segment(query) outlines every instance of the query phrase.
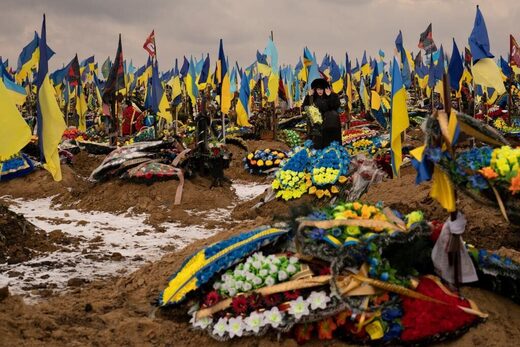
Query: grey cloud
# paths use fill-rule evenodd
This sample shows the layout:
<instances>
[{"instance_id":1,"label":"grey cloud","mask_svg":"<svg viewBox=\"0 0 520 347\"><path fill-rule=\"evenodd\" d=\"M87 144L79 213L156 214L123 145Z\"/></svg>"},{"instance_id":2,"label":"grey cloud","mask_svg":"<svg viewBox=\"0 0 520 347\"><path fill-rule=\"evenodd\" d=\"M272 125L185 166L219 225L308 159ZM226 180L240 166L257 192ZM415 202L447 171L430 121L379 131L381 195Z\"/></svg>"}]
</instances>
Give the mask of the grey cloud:
<instances>
[{"instance_id":1,"label":"grey cloud","mask_svg":"<svg viewBox=\"0 0 520 347\"><path fill-rule=\"evenodd\" d=\"M320 58L326 53L330 53L339 61L343 61L346 50L351 58L361 57L365 48L368 55L375 57L379 49L383 49L390 58L394 50L394 40L400 28L403 32L405 48L416 53L419 35L432 21L435 41L451 52L451 37L455 38L461 49L465 46L474 21L476 0L372 0L366 1L344 0L263 0L151 0L147 1L75 0L3 0L0 24L0 54L15 62L21 49L32 37L34 29L40 32L42 13L47 13L48 44L58 53L51 61L51 68L56 68L69 61L76 52L81 59L94 54L99 62L115 54L118 33L122 33L124 56L138 65L146 62L146 53L141 47L150 30L155 29L160 63L163 69L169 68L177 57L181 59L183 55L199 57L204 53L210 53L213 64L218 48L218 39L223 38L226 53L232 63L236 60L245 66L254 60L256 49L263 50L270 31L273 30L280 63L295 64L306 45ZM508 37L510 33L520 37L516 20L520 17L520 3L516 0L496 0L481 4L490 36L492 52L496 55L505 54L508 49Z\"/></svg>"}]
</instances>

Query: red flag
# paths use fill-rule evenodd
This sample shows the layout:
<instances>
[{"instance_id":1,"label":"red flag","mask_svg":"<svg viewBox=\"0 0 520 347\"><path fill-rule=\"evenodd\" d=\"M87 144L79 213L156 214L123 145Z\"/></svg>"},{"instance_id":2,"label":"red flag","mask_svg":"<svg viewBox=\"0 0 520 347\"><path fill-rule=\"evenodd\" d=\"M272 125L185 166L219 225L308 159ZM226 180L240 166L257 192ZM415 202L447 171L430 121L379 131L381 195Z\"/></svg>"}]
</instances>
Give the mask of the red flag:
<instances>
[{"instance_id":1,"label":"red flag","mask_svg":"<svg viewBox=\"0 0 520 347\"><path fill-rule=\"evenodd\" d=\"M154 57L156 55L155 38L154 30L152 30L152 31L146 40L143 46L144 49L148 52L150 56Z\"/></svg>"},{"instance_id":2,"label":"red flag","mask_svg":"<svg viewBox=\"0 0 520 347\"><path fill-rule=\"evenodd\" d=\"M510 35L510 63L511 65L515 65L520 68L520 47L513 36L514 35Z\"/></svg>"}]
</instances>

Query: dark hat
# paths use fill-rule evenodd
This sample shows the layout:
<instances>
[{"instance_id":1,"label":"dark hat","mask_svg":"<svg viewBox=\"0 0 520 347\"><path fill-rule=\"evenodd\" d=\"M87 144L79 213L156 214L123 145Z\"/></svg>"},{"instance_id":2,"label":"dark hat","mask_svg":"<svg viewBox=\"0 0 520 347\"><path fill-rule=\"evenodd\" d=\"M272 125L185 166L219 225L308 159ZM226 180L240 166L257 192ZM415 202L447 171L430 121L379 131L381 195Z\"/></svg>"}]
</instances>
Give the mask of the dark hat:
<instances>
[{"instance_id":1,"label":"dark hat","mask_svg":"<svg viewBox=\"0 0 520 347\"><path fill-rule=\"evenodd\" d=\"M313 80L311 84L311 88L314 89L318 88L323 89L325 89L329 87L329 84L325 79L321 78L316 78L318 79Z\"/></svg>"}]
</instances>

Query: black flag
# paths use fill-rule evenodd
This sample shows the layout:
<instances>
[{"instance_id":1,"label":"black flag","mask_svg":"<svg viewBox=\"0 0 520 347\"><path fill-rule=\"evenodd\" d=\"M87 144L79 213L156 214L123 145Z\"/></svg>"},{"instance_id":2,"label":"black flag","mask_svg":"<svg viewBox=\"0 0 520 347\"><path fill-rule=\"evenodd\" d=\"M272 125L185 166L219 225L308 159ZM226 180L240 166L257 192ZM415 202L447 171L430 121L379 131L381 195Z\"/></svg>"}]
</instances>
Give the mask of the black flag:
<instances>
[{"instance_id":1,"label":"black flag","mask_svg":"<svg viewBox=\"0 0 520 347\"><path fill-rule=\"evenodd\" d=\"M121 41L121 35L119 35L119 41L115 59L110 71L106 84L104 89L102 98L104 103L109 104L113 101L116 95L117 91L125 87L123 60L122 46Z\"/></svg>"},{"instance_id":2,"label":"black flag","mask_svg":"<svg viewBox=\"0 0 520 347\"><path fill-rule=\"evenodd\" d=\"M430 23L428 27L420 36L420 40L418 46L419 48L424 49L427 54L431 54L433 52L437 51L437 48L433 40L432 33L432 24Z\"/></svg>"}]
</instances>

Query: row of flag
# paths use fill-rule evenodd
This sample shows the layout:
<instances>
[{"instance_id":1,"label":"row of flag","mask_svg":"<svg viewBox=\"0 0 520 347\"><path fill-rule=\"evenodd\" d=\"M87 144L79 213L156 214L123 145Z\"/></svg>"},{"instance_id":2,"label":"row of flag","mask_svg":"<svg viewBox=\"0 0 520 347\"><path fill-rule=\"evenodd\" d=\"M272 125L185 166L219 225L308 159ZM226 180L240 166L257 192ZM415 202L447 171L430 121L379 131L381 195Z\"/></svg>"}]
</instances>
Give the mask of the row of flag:
<instances>
[{"instance_id":1,"label":"row of flag","mask_svg":"<svg viewBox=\"0 0 520 347\"><path fill-rule=\"evenodd\" d=\"M210 56L184 58L180 69L177 60L171 69L160 73L157 56L157 48L154 30L146 39L143 46L149 57L146 64L138 68L124 59L120 35L114 62L107 58L99 68L93 55L81 61L75 55L68 64L50 74L41 61L50 59L54 53L46 44L44 34L45 20L40 37L36 32L33 40L21 51L16 71L0 59L0 77L6 95L10 99L2 101L22 105L29 92L36 88L37 95L49 95L48 84L52 87L51 94L56 95L62 110L71 111L65 106L74 99L75 111L80 117L79 128L84 131L86 127L85 119L89 108L89 99L94 99L97 106L105 111L114 103L116 94L129 94L138 89L143 90L145 95L145 107L167 122L172 122L171 110L181 106L183 98L195 105L201 92L210 85L223 114L228 114L234 98L238 125L248 127L254 88L260 91L263 101L276 103L283 99L291 107L299 107L314 78L328 78L334 92L346 94L348 111L352 110L352 103L359 101L367 112L371 112L383 127L388 126L384 114L390 114L389 124L391 132L393 160L396 174L400 165L400 135L408 125L408 117L406 113L406 90L414 86L429 95L434 92L442 93L442 80L444 73L448 76L451 88L459 95L464 82L470 87L475 86L475 93L488 94L488 101L505 92L504 81L520 71L520 48L511 34L510 57L505 61L502 57L497 65L490 51L489 38L482 13L478 7L474 27L468 41L469 47L461 54L454 40L450 59L446 54L442 45L438 48L434 42L431 23L420 36L418 47L425 52L424 58L420 51L415 56L404 47L402 31L396 36L394 59L385 62L385 53L380 50L377 58L367 57L366 50L360 62L355 59L355 67L348 54L340 61L327 54L319 65L315 55L305 46L302 56L295 65L280 65L278 61L278 51L272 39L268 39L265 49L256 53L256 60L248 66L231 65L224 51L223 41L220 40L217 60L212 67ZM39 107L38 118L45 126L45 119L39 115L49 111L48 106L43 113ZM165 90L167 86L172 89L171 99L167 97ZM38 131L43 137L47 134L43 125ZM49 155L49 159L44 155L45 162L52 163L54 159ZM48 78L49 83L43 83L43 71ZM53 124L58 121L53 118L49 122ZM61 129L61 123L55 129Z\"/></svg>"}]
</instances>

